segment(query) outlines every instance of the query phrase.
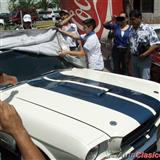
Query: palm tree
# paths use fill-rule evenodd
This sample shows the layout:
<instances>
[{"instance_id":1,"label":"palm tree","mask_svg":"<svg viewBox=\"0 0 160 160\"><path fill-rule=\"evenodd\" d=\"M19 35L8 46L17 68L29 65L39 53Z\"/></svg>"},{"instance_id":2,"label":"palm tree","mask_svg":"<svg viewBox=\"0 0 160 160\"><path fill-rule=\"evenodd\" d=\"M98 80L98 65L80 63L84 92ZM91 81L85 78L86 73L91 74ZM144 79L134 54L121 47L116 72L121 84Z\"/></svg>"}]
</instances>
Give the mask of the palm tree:
<instances>
[{"instance_id":1,"label":"palm tree","mask_svg":"<svg viewBox=\"0 0 160 160\"><path fill-rule=\"evenodd\" d=\"M49 8L59 7L59 0L36 0L38 1L34 0L10 0L9 3L9 10L12 11L16 10L18 8L27 8L25 9L30 8L36 7L38 9L48 10L46 9Z\"/></svg>"},{"instance_id":2,"label":"palm tree","mask_svg":"<svg viewBox=\"0 0 160 160\"><path fill-rule=\"evenodd\" d=\"M23 8L28 9L28 8L32 8L36 5L35 4L34 0L18 0L20 1L14 0L10 0L9 3L9 9L10 11L14 11L19 8L19 9Z\"/></svg>"},{"instance_id":3,"label":"palm tree","mask_svg":"<svg viewBox=\"0 0 160 160\"><path fill-rule=\"evenodd\" d=\"M18 7L21 8L27 8L25 9L29 8L32 8L34 5L34 0L19 0Z\"/></svg>"},{"instance_id":4,"label":"palm tree","mask_svg":"<svg viewBox=\"0 0 160 160\"><path fill-rule=\"evenodd\" d=\"M8 6L9 11L12 11L10 12L14 11L17 6L16 4L16 0L10 0L9 3L9 8Z\"/></svg>"},{"instance_id":5,"label":"palm tree","mask_svg":"<svg viewBox=\"0 0 160 160\"><path fill-rule=\"evenodd\" d=\"M36 3L36 7L39 8L44 9L42 10L47 10L47 8L50 8L59 7L59 0L40 0Z\"/></svg>"},{"instance_id":6,"label":"palm tree","mask_svg":"<svg viewBox=\"0 0 160 160\"><path fill-rule=\"evenodd\" d=\"M50 8L59 8L60 3L59 0L51 0L50 4L52 4L52 7Z\"/></svg>"},{"instance_id":7,"label":"palm tree","mask_svg":"<svg viewBox=\"0 0 160 160\"><path fill-rule=\"evenodd\" d=\"M49 5L49 1L47 0L39 0L41 1L37 2L36 6L38 7L36 8L40 8L44 10L48 10L47 9Z\"/></svg>"}]
</instances>

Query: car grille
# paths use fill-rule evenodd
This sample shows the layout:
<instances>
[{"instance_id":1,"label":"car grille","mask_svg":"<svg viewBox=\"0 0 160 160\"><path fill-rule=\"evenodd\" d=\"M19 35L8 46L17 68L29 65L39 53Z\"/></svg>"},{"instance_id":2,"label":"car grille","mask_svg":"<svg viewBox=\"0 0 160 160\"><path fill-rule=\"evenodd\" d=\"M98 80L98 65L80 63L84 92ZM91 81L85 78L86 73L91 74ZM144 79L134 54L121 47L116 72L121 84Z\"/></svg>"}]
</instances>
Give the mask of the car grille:
<instances>
[{"instance_id":1,"label":"car grille","mask_svg":"<svg viewBox=\"0 0 160 160\"><path fill-rule=\"evenodd\" d=\"M152 116L152 119L150 119L143 124L141 125L136 129L132 132L127 135L123 138L121 146L122 150L125 148L127 147L125 146L133 146L135 145L137 141L141 141L139 140L144 137L145 134L146 136L146 132L147 133L152 129L153 129L155 125L154 124L156 120L158 117L158 115L153 118Z\"/></svg>"}]
</instances>

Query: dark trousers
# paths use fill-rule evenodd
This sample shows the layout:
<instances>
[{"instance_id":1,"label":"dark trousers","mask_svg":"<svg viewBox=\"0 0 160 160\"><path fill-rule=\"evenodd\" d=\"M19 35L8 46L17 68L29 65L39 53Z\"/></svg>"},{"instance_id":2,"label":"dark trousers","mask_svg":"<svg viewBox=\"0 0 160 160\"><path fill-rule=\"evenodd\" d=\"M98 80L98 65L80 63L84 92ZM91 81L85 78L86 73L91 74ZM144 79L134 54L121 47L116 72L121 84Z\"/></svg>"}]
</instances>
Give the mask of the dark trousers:
<instances>
[{"instance_id":1,"label":"dark trousers","mask_svg":"<svg viewBox=\"0 0 160 160\"><path fill-rule=\"evenodd\" d=\"M113 46L112 51L113 67L113 71L114 73L123 74L127 75L128 73L128 48L118 48L117 46Z\"/></svg>"},{"instance_id":2,"label":"dark trousers","mask_svg":"<svg viewBox=\"0 0 160 160\"><path fill-rule=\"evenodd\" d=\"M77 47L70 47L70 50L73 51L77 50Z\"/></svg>"}]
</instances>

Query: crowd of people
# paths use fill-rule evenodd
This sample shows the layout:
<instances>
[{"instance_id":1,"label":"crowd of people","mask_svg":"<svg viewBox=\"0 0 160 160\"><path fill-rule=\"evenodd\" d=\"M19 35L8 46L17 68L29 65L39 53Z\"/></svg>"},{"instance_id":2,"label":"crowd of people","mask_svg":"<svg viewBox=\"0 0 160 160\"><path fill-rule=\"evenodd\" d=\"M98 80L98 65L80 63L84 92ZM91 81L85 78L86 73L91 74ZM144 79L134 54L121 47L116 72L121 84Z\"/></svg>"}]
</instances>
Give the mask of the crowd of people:
<instances>
[{"instance_id":1,"label":"crowd of people","mask_svg":"<svg viewBox=\"0 0 160 160\"><path fill-rule=\"evenodd\" d=\"M85 33L81 35L78 33L76 24L70 23L69 22L74 15L74 14L68 15L70 14L66 11L61 11L60 14L60 20L58 29L64 36L69 45L70 49L70 51L66 50L62 50L60 53L60 57L61 55L62 57L68 54L69 55L79 57L85 57L86 59L86 63L88 68L98 70L103 70L104 68L104 64L101 49L101 45L97 36L94 30L96 27L96 21L92 18L87 19L82 22L83 26L83 29ZM73 44L74 41L74 48L72 44Z\"/></svg>"},{"instance_id":2,"label":"crowd of people","mask_svg":"<svg viewBox=\"0 0 160 160\"><path fill-rule=\"evenodd\" d=\"M111 21L105 23L104 26L107 29L113 31L114 37L112 50L113 70L114 73L129 75L129 74L135 77L141 78L149 80L151 79L150 73L151 67L151 56L154 51L159 48L160 43L158 37L155 32L148 24L144 24L142 20L142 15L140 11L136 10L132 10L130 13L129 18L126 13L122 13L118 16L113 16ZM101 46L99 40L94 31L96 24L95 20L91 18L86 20L82 22L85 35L79 35L75 24L70 22L74 15L69 13L63 10L60 15L60 21L58 27L60 32L64 34L65 39L68 41L71 51L62 50L60 56L63 56L67 54L74 56L85 56L87 63L87 67L91 69L102 70L104 69L104 64L102 55L101 50ZM81 46L79 50L76 50L76 44L75 40L81 40L81 43L79 43ZM131 72L129 72L129 61L131 65ZM72 42L74 45L73 47Z\"/></svg>"},{"instance_id":3,"label":"crowd of people","mask_svg":"<svg viewBox=\"0 0 160 160\"><path fill-rule=\"evenodd\" d=\"M113 72L119 74L128 75L149 80L151 79L150 73L151 67L151 56L154 51L159 48L160 43L158 38L155 32L148 24L144 24L142 20L142 15L140 11L136 10L132 10L129 16L123 12L118 16L113 16L110 21L104 23L104 28L109 30L113 32L112 51L112 55L111 55L113 63ZM99 70L103 71L105 67L101 50L101 44L97 36L95 31L96 25L96 21L92 18L87 19L82 22L84 34L80 35L76 24L72 22L72 18L75 16L74 13L70 13L65 10L61 10L59 13L60 16L57 19L55 25L62 34L63 34L64 38L68 43L70 50L66 50L62 48L62 51L60 52L60 56L63 57L68 54L69 55L79 57L79 58L84 57L86 63L86 67L92 69ZM32 20L30 14L23 15L23 24L22 29L33 29L32 24Z\"/></svg>"},{"instance_id":4,"label":"crowd of people","mask_svg":"<svg viewBox=\"0 0 160 160\"><path fill-rule=\"evenodd\" d=\"M119 74L130 75L139 78L150 80L151 76L150 77L151 61L151 55L155 50L159 48L160 41L159 41L158 37L155 32L148 24L144 24L142 20L142 15L140 11L136 10L132 10L128 18L127 14L122 12L119 16L113 16L112 20L104 23L104 27L109 30L112 30L113 34L112 54L113 66L113 72ZM104 65L103 58L101 50L101 45L97 36L94 30L96 27L96 21L91 18L87 19L82 22L83 26L83 30L85 34L80 35L77 30L76 24L72 23L71 21L74 14L70 14L66 11L61 11L59 21L57 26L59 31L63 34L65 38L68 42L70 47L70 51L62 50L59 56L64 56L68 54L70 55L79 57L84 56L86 57L87 67L91 69L100 70L104 70ZM77 49L76 42L75 40L79 40L79 49ZM71 45L74 41L74 47Z\"/></svg>"},{"instance_id":5,"label":"crowd of people","mask_svg":"<svg viewBox=\"0 0 160 160\"><path fill-rule=\"evenodd\" d=\"M154 51L159 48L160 43L155 31L147 24L144 24L142 20L142 15L140 11L136 10L132 10L129 15L129 20L125 13L121 13L118 17L113 17L111 21L105 23L104 26L106 29L113 30L114 36L112 52L113 66L113 72L115 73L128 75L129 74L128 69L129 63L127 62L130 62L131 66L131 75L135 77L141 78L149 80L151 79L150 73L151 67L151 56Z\"/></svg>"},{"instance_id":6,"label":"crowd of people","mask_svg":"<svg viewBox=\"0 0 160 160\"><path fill-rule=\"evenodd\" d=\"M145 79L150 80L151 55L155 50L159 48L159 40L154 30L148 25L143 23L142 18L142 14L137 10L131 10L129 17L124 13L122 13L118 16L113 16L111 21L105 23L104 27L109 30L112 30L114 35L113 42L112 53L113 63L114 67L113 72L119 74L128 74L128 65L129 59L131 60L132 70L132 75L136 77ZM70 14L64 10L60 12L60 17L57 21L56 25L58 29L64 36L64 37L68 43L70 50L63 50L59 53L62 58L66 55L70 55L78 57L86 57L87 67L91 69L103 71L104 67L104 63L102 54L101 49L101 45L95 31L96 25L96 21L92 18L87 19L82 22L83 26L84 34L80 35L78 32L77 26L72 21L72 17L76 16L72 13ZM0 102L0 131L3 131L13 136L16 141L18 145L24 160L30 160L34 159L43 160L45 159L43 155L37 147L35 146L26 130L23 125L21 119L13 106L1 101ZM5 73L0 73L0 84L10 84L15 85L17 81L16 77L9 75ZM23 29L32 29L31 16L27 14L23 18Z\"/></svg>"}]
</instances>

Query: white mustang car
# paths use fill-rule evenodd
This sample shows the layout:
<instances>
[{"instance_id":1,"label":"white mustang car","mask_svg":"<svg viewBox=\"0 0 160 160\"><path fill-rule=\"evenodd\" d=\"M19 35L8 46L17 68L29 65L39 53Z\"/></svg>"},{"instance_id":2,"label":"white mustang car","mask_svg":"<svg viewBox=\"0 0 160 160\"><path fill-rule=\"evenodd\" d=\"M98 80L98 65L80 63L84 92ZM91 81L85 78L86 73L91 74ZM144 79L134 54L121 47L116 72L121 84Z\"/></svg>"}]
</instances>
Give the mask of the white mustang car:
<instances>
[{"instance_id":1,"label":"white mustang car","mask_svg":"<svg viewBox=\"0 0 160 160\"><path fill-rule=\"evenodd\" d=\"M47 160L109 160L134 159L138 157L141 152L150 152L155 151L157 141L159 138L158 128L160 121L160 84L153 82L131 77L87 69L79 68L73 68L74 65L57 56L47 56L24 54L17 52L8 52L4 54L0 54L0 69L7 73L12 74L17 76L20 82L15 86L1 86L1 99L15 106L23 121L25 127L31 136L34 142L45 155ZM21 157L13 138L5 133L0 132L0 160L19 160Z\"/></svg>"},{"instance_id":2,"label":"white mustang car","mask_svg":"<svg viewBox=\"0 0 160 160\"><path fill-rule=\"evenodd\" d=\"M78 69L74 68L69 70L57 71L53 71L43 76L34 79L23 81L14 87L8 86L1 89L1 99L6 101L15 106L22 119L25 126L35 143L46 156L46 159L55 160L97 160L131 158L135 158L137 153L150 151L155 147L157 139L157 128L159 124L160 103L159 98L160 85L157 83L140 79L104 72L97 71L86 69ZM7 155L12 154L18 159L19 155L14 140L9 136L3 133L0 134L1 146L1 150L8 150Z\"/></svg>"}]
</instances>

